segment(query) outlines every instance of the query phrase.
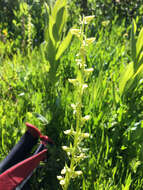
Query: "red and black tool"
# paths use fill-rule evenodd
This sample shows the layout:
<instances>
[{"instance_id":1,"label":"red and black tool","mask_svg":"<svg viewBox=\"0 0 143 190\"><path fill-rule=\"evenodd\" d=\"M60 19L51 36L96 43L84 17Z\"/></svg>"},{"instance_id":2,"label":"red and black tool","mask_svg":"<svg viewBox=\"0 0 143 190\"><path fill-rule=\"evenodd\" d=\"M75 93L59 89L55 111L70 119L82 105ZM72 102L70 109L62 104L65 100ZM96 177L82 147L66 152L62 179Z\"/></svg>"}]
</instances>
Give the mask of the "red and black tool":
<instances>
[{"instance_id":1,"label":"red and black tool","mask_svg":"<svg viewBox=\"0 0 143 190\"><path fill-rule=\"evenodd\" d=\"M24 186L32 175L35 168L36 169L37 168L40 162L40 161L44 161L47 157L47 144L51 144L52 145L54 144L52 140L47 136L43 136L39 130L34 126L26 122L27 130L20 140L14 147L8 155L0 164L0 190L24 190ZM36 145L39 137L41 141L40 144L37 149L33 155L29 157L29 156L34 145Z\"/></svg>"}]
</instances>

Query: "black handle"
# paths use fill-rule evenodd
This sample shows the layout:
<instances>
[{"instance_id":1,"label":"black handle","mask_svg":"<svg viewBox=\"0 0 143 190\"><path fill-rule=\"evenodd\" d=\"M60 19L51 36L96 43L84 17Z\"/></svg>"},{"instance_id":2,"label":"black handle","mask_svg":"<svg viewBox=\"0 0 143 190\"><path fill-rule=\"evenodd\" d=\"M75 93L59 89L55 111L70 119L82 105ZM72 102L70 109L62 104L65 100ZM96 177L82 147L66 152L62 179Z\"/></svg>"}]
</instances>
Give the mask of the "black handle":
<instances>
[{"instance_id":1,"label":"black handle","mask_svg":"<svg viewBox=\"0 0 143 190\"><path fill-rule=\"evenodd\" d=\"M19 162L20 162L25 159L29 156L32 149L34 145L38 142L38 138L33 137L29 131L27 131L21 138L19 142L14 146L8 155L0 164L0 173L2 173Z\"/></svg>"}]
</instances>

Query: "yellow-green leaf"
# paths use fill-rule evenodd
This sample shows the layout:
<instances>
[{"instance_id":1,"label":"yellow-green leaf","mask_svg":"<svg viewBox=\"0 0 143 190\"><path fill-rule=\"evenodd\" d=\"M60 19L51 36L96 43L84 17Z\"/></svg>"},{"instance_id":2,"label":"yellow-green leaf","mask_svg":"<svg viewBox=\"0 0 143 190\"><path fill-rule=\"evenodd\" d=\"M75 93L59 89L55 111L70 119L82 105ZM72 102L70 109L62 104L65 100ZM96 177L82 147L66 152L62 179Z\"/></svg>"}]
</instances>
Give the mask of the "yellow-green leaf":
<instances>
[{"instance_id":1,"label":"yellow-green leaf","mask_svg":"<svg viewBox=\"0 0 143 190\"><path fill-rule=\"evenodd\" d=\"M63 40L59 46L56 56L56 60L58 60L60 57L62 55L69 45L71 41L72 37L71 31L69 31L67 35Z\"/></svg>"},{"instance_id":2,"label":"yellow-green leaf","mask_svg":"<svg viewBox=\"0 0 143 190\"><path fill-rule=\"evenodd\" d=\"M120 95L122 95L126 85L129 80L129 78L130 80L134 73L134 63L132 62L130 63L129 63L122 74L120 78L119 89Z\"/></svg>"},{"instance_id":3,"label":"yellow-green leaf","mask_svg":"<svg viewBox=\"0 0 143 190\"><path fill-rule=\"evenodd\" d=\"M132 57L135 63L136 57L136 41L135 37L136 31L136 25L135 20L133 20L131 34L131 47Z\"/></svg>"},{"instance_id":4,"label":"yellow-green leaf","mask_svg":"<svg viewBox=\"0 0 143 190\"><path fill-rule=\"evenodd\" d=\"M143 46L143 28L142 28L139 34L136 45L136 57L138 57Z\"/></svg>"},{"instance_id":5,"label":"yellow-green leaf","mask_svg":"<svg viewBox=\"0 0 143 190\"><path fill-rule=\"evenodd\" d=\"M61 8L66 6L67 0L64 0L60 1L62 0L57 0L55 4L52 12L52 16L54 19L55 21L56 19L56 17L58 12Z\"/></svg>"},{"instance_id":6,"label":"yellow-green leaf","mask_svg":"<svg viewBox=\"0 0 143 190\"><path fill-rule=\"evenodd\" d=\"M142 74L143 70L143 63L138 69L136 73L135 73L133 77L135 78L136 76Z\"/></svg>"}]
</instances>

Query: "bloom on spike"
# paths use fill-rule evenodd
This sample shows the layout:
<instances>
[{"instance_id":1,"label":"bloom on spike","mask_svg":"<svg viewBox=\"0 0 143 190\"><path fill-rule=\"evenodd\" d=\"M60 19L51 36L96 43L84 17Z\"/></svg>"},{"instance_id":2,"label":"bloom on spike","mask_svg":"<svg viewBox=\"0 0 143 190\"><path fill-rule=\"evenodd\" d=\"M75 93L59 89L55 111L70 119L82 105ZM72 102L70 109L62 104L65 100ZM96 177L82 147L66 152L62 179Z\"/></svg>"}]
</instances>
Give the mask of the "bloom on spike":
<instances>
[{"instance_id":1,"label":"bloom on spike","mask_svg":"<svg viewBox=\"0 0 143 190\"><path fill-rule=\"evenodd\" d=\"M79 159L84 159L85 158L85 154L83 153L82 153L78 156L76 157Z\"/></svg>"},{"instance_id":2,"label":"bloom on spike","mask_svg":"<svg viewBox=\"0 0 143 190\"><path fill-rule=\"evenodd\" d=\"M80 65L80 69L82 65L82 60L80 59L76 59L76 63L79 67Z\"/></svg>"},{"instance_id":3,"label":"bloom on spike","mask_svg":"<svg viewBox=\"0 0 143 190\"><path fill-rule=\"evenodd\" d=\"M90 134L89 136L89 133L84 133L81 135L85 138L89 138Z\"/></svg>"},{"instance_id":4,"label":"bloom on spike","mask_svg":"<svg viewBox=\"0 0 143 190\"><path fill-rule=\"evenodd\" d=\"M81 34L81 33L80 29L71 29L71 31L70 29L71 33L79 38Z\"/></svg>"},{"instance_id":5,"label":"bloom on spike","mask_svg":"<svg viewBox=\"0 0 143 190\"><path fill-rule=\"evenodd\" d=\"M67 130L63 132L65 133L64 134L68 135L71 134L72 131L71 130Z\"/></svg>"},{"instance_id":6,"label":"bloom on spike","mask_svg":"<svg viewBox=\"0 0 143 190\"><path fill-rule=\"evenodd\" d=\"M83 18L85 19L82 20L84 20L84 24L89 24L95 17L95 15L91 16L87 16Z\"/></svg>"},{"instance_id":7,"label":"bloom on spike","mask_svg":"<svg viewBox=\"0 0 143 190\"><path fill-rule=\"evenodd\" d=\"M85 121L88 121L90 119L90 115L87 115L83 117L84 122Z\"/></svg>"},{"instance_id":8,"label":"bloom on spike","mask_svg":"<svg viewBox=\"0 0 143 190\"><path fill-rule=\"evenodd\" d=\"M76 171L74 172L72 177L75 178L83 174L82 171Z\"/></svg>"},{"instance_id":9,"label":"bloom on spike","mask_svg":"<svg viewBox=\"0 0 143 190\"><path fill-rule=\"evenodd\" d=\"M61 172L62 175L66 173L66 168L64 167Z\"/></svg>"},{"instance_id":10,"label":"bloom on spike","mask_svg":"<svg viewBox=\"0 0 143 190\"><path fill-rule=\"evenodd\" d=\"M61 185L65 185L65 180L61 180L60 183Z\"/></svg>"},{"instance_id":11,"label":"bloom on spike","mask_svg":"<svg viewBox=\"0 0 143 190\"><path fill-rule=\"evenodd\" d=\"M76 109L76 105L75 104L71 104L71 107L74 109Z\"/></svg>"},{"instance_id":12,"label":"bloom on spike","mask_svg":"<svg viewBox=\"0 0 143 190\"><path fill-rule=\"evenodd\" d=\"M64 134L69 135L75 135L75 131L72 129L73 130L70 129L65 131L64 130Z\"/></svg>"},{"instance_id":13,"label":"bloom on spike","mask_svg":"<svg viewBox=\"0 0 143 190\"><path fill-rule=\"evenodd\" d=\"M92 68L88 68L83 70L88 73L95 71L94 70L93 68Z\"/></svg>"},{"instance_id":14,"label":"bloom on spike","mask_svg":"<svg viewBox=\"0 0 143 190\"><path fill-rule=\"evenodd\" d=\"M77 113L76 112L76 110L77 106L75 104L71 104L71 106L73 110L73 114Z\"/></svg>"},{"instance_id":15,"label":"bloom on spike","mask_svg":"<svg viewBox=\"0 0 143 190\"><path fill-rule=\"evenodd\" d=\"M58 181L59 180L63 180L63 177L61 176L57 176Z\"/></svg>"},{"instance_id":16,"label":"bloom on spike","mask_svg":"<svg viewBox=\"0 0 143 190\"><path fill-rule=\"evenodd\" d=\"M69 149L67 146L62 146L62 148L65 152L66 151Z\"/></svg>"},{"instance_id":17,"label":"bloom on spike","mask_svg":"<svg viewBox=\"0 0 143 190\"><path fill-rule=\"evenodd\" d=\"M95 38L87 38L86 41L87 44L90 45L95 41Z\"/></svg>"},{"instance_id":18,"label":"bloom on spike","mask_svg":"<svg viewBox=\"0 0 143 190\"><path fill-rule=\"evenodd\" d=\"M68 80L70 83L75 84L77 81L77 79L68 79Z\"/></svg>"},{"instance_id":19,"label":"bloom on spike","mask_svg":"<svg viewBox=\"0 0 143 190\"><path fill-rule=\"evenodd\" d=\"M75 171L75 173L78 177L79 176L83 174L82 171Z\"/></svg>"},{"instance_id":20,"label":"bloom on spike","mask_svg":"<svg viewBox=\"0 0 143 190\"><path fill-rule=\"evenodd\" d=\"M82 89L83 90L89 86L87 84L83 84Z\"/></svg>"}]
</instances>

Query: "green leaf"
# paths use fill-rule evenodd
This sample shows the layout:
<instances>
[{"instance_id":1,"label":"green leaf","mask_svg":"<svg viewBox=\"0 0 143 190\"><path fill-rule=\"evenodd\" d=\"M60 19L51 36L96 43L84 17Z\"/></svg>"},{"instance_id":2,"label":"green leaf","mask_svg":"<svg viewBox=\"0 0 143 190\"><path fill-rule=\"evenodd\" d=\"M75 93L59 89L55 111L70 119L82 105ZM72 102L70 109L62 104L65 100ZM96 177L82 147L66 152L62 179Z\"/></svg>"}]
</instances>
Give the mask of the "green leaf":
<instances>
[{"instance_id":1,"label":"green leaf","mask_svg":"<svg viewBox=\"0 0 143 190\"><path fill-rule=\"evenodd\" d=\"M132 180L131 177L131 172L126 179L125 181L125 185L124 190L129 190Z\"/></svg>"},{"instance_id":2,"label":"green leaf","mask_svg":"<svg viewBox=\"0 0 143 190\"><path fill-rule=\"evenodd\" d=\"M65 18L64 18L66 14L65 11L65 7L63 7L57 12L56 19L56 20L53 26L52 32L53 34L54 39L57 45L57 43L62 39L60 39L62 35L62 30L65 23Z\"/></svg>"},{"instance_id":3,"label":"green leaf","mask_svg":"<svg viewBox=\"0 0 143 190\"><path fill-rule=\"evenodd\" d=\"M119 89L120 95L122 96L127 83L131 78L133 76L134 72L134 63L132 62L129 64L128 64L121 76L120 78Z\"/></svg>"},{"instance_id":4,"label":"green leaf","mask_svg":"<svg viewBox=\"0 0 143 190\"><path fill-rule=\"evenodd\" d=\"M66 6L67 2L67 0L64 0L60 1L62 0L57 0L55 4L52 12L52 16L54 19L55 21L56 19L56 17L58 12L61 8Z\"/></svg>"},{"instance_id":5,"label":"green leaf","mask_svg":"<svg viewBox=\"0 0 143 190\"><path fill-rule=\"evenodd\" d=\"M64 24L65 26L67 16L66 5L66 0L63 1L57 0L54 7L52 11L52 13L53 14L49 15L49 9L47 8L48 13L49 17L49 18L48 22L49 20L48 26L45 32L45 36L47 40L47 35L49 35L49 37L54 45L56 47L58 43L59 42L62 35L63 29ZM47 31L48 29L48 33Z\"/></svg>"},{"instance_id":6,"label":"green leaf","mask_svg":"<svg viewBox=\"0 0 143 190\"><path fill-rule=\"evenodd\" d=\"M106 138L106 148L105 159L107 159L109 150L109 139L107 135Z\"/></svg>"},{"instance_id":7,"label":"green leaf","mask_svg":"<svg viewBox=\"0 0 143 190\"><path fill-rule=\"evenodd\" d=\"M47 43L49 39L49 30L48 26L47 26L44 31L44 38Z\"/></svg>"},{"instance_id":8,"label":"green leaf","mask_svg":"<svg viewBox=\"0 0 143 190\"><path fill-rule=\"evenodd\" d=\"M135 159L133 159L130 163L130 165L134 173L136 173L137 169L141 164L141 162L139 160Z\"/></svg>"},{"instance_id":9,"label":"green leaf","mask_svg":"<svg viewBox=\"0 0 143 190\"><path fill-rule=\"evenodd\" d=\"M138 68L143 62L143 50L140 54L138 61Z\"/></svg>"},{"instance_id":10,"label":"green leaf","mask_svg":"<svg viewBox=\"0 0 143 190\"><path fill-rule=\"evenodd\" d=\"M48 5L46 4L48 3L45 3L46 15L46 24L44 32L44 38L47 42L49 38L49 21L50 9Z\"/></svg>"},{"instance_id":11,"label":"green leaf","mask_svg":"<svg viewBox=\"0 0 143 190\"><path fill-rule=\"evenodd\" d=\"M20 5L20 10L21 14L23 14L27 15L28 13L28 4L24 2L21 2Z\"/></svg>"},{"instance_id":12,"label":"green leaf","mask_svg":"<svg viewBox=\"0 0 143 190\"><path fill-rule=\"evenodd\" d=\"M135 78L137 76L141 74L142 77L143 69L143 63L138 69L136 73L135 73L133 77ZM139 80L140 80L140 79L139 78Z\"/></svg>"},{"instance_id":13,"label":"green leaf","mask_svg":"<svg viewBox=\"0 0 143 190\"><path fill-rule=\"evenodd\" d=\"M58 60L60 57L62 55L69 45L71 41L72 37L71 31L69 31L67 35L64 39L59 46L56 56L56 60Z\"/></svg>"},{"instance_id":14,"label":"green leaf","mask_svg":"<svg viewBox=\"0 0 143 190\"><path fill-rule=\"evenodd\" d=\"M67 16L67 12L66 7L62 7L58 12L56 16L56 23L55 23L57 27L59 35L60 37L64 26L66 22Z\"/></svg>"},{"instance_id":15,"label":"green leaf","mask_svg":"<svg viewBox=\"0 0 143 190\"><path fill-rule=\"evenodd\" d=\"M50 15L50 9L47 3L45 2L46 14Z\"/></svg>"},{"instance_id":16,"label":"green leaf","mask_svg":"<svg viewBox=\"0 0 143 190\"><path fill-rule=\"evenodd\" d=\"M131 79L128 80L126 84L125 91L129 90L128 91L128 92L132 92L136 87L137 89L140 80L143 76L143 65L141 65L137 71L131 78Z\"/></svg>"},{"instance_id":17,"label":"green leaf","mask_svg":"<svg viewBox=\"0 0 143 190\"><path fill-rule=\"evenodd\" d=\"M55 40L53 35L53 31L54 21L52 16L50 14L49 19L49 36L53 44L55 45Z\"/></svg>"},{"instance_id":18,"label":"green leaf","mask_svg":"<svg viewBox=\"0 0 143 190\"><path fill-rule=\"evenodd\" d=\"M143 28L142 28L139 34L136 45L136 57L138 57L139 56L143 46Z\"/></svg>"},{"instance_id":19,"label":"green leaf","mask_svg":"<svg viewBox=\"0 0 143 190\"><path fill-rule=\"evenodd\" d=\"M56 22L53 26L53 27L52 31L55 42L57 45L57 43L60 39L59 40L58 28L56 24Z\"/></svg>"},{"instance_id":20,"label":"green leaf","mask_svg":"<svg viewBox=\"0 0 143 190\"><path fill-rule=\"evenodd\" d=\"M56 50L54 45L51 39L49 39L47 46L46 54L46 58L47 58L49 62L51 67L53 67L53 65L55 61Z\"/></svg>"},{"instance_id":21,"label":"green leaf","mask_svg":"<svg viewBox=\"0 0 143 190\"><path fill-rule=\"evenodd\" d=\"M100 94L102 87L102 82L103 80L102 73L100 73L98 78L97 79L97 80L94 87L93 99L96 104L96 102L99 103L101 98L100 97L101 92Z\"/></svg>"},{"instance_id":22,"label":"green leaf","mask_svg":"<svg viewBox=\"0 0 143 190\"><path fill-rule=\"evenodd\" d=\"M136 41L135 37L136 31L136 25L135 20L133 20L131 34L131 49L133 61L136 62Z\"/></svg>"}]
</instances>

